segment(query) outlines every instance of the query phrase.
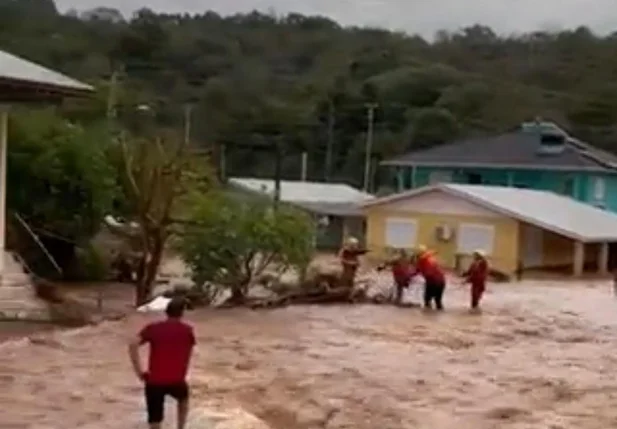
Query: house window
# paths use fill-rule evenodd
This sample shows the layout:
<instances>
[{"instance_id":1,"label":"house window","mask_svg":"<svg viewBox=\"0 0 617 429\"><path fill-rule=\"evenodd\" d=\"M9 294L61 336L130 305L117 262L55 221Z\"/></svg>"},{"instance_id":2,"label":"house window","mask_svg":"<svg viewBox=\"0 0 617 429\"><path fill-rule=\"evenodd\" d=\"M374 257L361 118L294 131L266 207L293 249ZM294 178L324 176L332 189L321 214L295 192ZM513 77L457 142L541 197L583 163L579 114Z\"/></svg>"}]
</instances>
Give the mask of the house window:
<instances>
[{"instance_id":1,"label":"house window","mask_svg":"<svg viewBox=\"0 0 617 429\"><path fill-rule=\"evenodd\" d=\"M472 184L482 184L483 182L483 180L482 175L475 173L470 173L468 174L467 175L467 183Z\"/></svg>"},{"instance_id":2,"label":"house window","mask_svg":"<svg viewBox=\"0 0 617 429\"><path fill-rule=\"evenodd\" d=\"M463 254L470 254L477 250L483 250L488 255L492 254L494 245L495 233L494 227L490 225L478 224L467 224L465 223L460 225L458 232L457 252Z\"/></svg>"},{"instance_id":3,"label":"house window","mask_svg":"<svg viewBox=\"0 0 617 429\"><path fill-rule=\"evenodd\" d=\"M432 185L442 183L448 183L452 182L452 173L449 171L434 171L430 173L429 178L429 184Z\"/></svg>"},{"instance_id":4,"label":"house window","mask_svg":"<svg viewBox=\"0 0 617 429\"><path fill-rule=\"evenodd\" d=\"M417 224L415 220L403 218L387 218L385 228L385 243L387 247L397 249L407 249L412 248L416 245L417 235Z\"/></svg>"},{"instance_id":5,"label":"house window","mask_svg":"<svg viewBox=\"0 0 617 429\"><path fill-rule=\"evenodd\" d=\"M594 186L593 191L594 199L597 201L604 201L606 192L606 186L605 181L603 178L597 177L595 178L594 179Z\"/></svg>"}]
</instances>

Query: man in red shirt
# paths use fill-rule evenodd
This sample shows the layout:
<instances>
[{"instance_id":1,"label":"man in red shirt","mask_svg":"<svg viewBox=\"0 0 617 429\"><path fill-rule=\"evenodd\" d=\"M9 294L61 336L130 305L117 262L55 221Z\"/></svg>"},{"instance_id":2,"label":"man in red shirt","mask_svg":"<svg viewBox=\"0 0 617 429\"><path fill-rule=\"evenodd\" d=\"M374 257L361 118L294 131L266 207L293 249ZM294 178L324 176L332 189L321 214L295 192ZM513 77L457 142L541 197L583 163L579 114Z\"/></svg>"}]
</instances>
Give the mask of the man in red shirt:
<instances>
[{"instance_id":1,"label":"man in red shirt","mask_svg":"<svg viewBox=\"0 0 617 429\"><path fill-rule=\"evenodd\" d=\"M177 429L184 429L188 413L189 397L189 390L186 378L188 368L195 341L193 328L182 321L185 305L185 300L178 298L174 298L169 303L166 309L167 319L162 321L151 323L145 326L129 346L129 352L134 371L138 377L145 385L145 395L149 425L151 429L160 429L164 414L164 399L168 395L177 400ZM150 349L148 371L143 371L139 354L139 347L148 343Z\"/></svg>"},{"instance_id":2,"label":"man in red shirt","mask_svg":"<svg viewBox=\"0 0 617 429\"><path fill-rule=\"evenodd\" d=\"M445 275L433 253L423 246L420 246L417 257L415 271L411 273L411 277L419 274L425 279L424 300L424 305L425 309L431 309L433 300L437 310L443 310L443 305L442 301L446 283Z\"/></svg>"}]
</instances>

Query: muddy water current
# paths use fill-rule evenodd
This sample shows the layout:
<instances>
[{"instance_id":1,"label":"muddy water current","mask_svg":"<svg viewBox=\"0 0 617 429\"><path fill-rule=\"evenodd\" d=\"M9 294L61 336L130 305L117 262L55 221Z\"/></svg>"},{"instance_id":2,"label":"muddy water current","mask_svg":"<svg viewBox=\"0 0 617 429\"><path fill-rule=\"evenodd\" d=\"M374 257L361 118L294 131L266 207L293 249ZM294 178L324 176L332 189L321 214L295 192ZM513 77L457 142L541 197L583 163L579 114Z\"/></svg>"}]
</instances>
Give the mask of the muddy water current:
<instances>
[{"instance_id":1,"label":"muddy water current","mask_svg":"<svg viewBox=\"0 0 617 429\"><path fill-rule=\"evenodd\" d=\"M399 429L483 429L494 428L527 429L605 429L617 426L617 302L607 282L592 284L520 284L493 286L486 296L483 315L467 314L467 293L453 285L447 293L445 314L429 314L416 309L381 306L327 306L293 307L270 311L229 310L221 311L197 310L188 317L195 326L199 341L190 376L195 407L203 400L241 406L266 421L273 429L314 428ZM40 334L29 341L0 346L0 429L54 429L59 428L130 429L143 427L141 387L131 372L126 351L126 339L152 316L137 315L121 322L111 322L70 332Z\"/></svg>"}]
</instances>

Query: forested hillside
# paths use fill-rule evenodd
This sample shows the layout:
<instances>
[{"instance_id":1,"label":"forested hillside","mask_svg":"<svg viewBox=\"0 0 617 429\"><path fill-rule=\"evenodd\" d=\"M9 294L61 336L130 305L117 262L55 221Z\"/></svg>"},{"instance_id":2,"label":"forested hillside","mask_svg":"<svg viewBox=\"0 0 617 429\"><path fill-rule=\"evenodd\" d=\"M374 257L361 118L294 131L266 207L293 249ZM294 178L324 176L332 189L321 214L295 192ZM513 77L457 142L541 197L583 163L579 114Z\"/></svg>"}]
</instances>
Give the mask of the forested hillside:
<instances>
[{"instance_id":1,"label":"forested hillside","mask_svg":"<svg viewBox=\"0 0 617 429\"><path fill-rule=\"evenodd\" d=\"M368 103L376 103L374 158L379 159L455 137L507 129L538 115L555 121L591 143L617 151L617 35L600 38L584 27L554 34L538 33L502 38L489 28L478 25L453 33L440 32L433 43L416 36L366 28L343 28L327 18L296 15L277 17L255 12L225 18L211 11L198 16L157 14L143 9L128 21L109 8L60 16L51 0L0 0L0 47L97 85L99 93L93 102L63 106L66 116L85 121L99 121L112 106L120 123L133 129L156 131L159 127L182 129L184 105L193 104L191 138L203 146L225 143L228 173L240 175L272 175L273 155L270 149L278 142L285 150L284 175L298 178L301 150L309 151L310 179L329 177L359 183L362 179ZM154 116L139 115L138 105L149 105ZM332 144L333 159L327 160L328 141ZM117 91L110 99L110 83Z\"/></svg>"}]
</instances>

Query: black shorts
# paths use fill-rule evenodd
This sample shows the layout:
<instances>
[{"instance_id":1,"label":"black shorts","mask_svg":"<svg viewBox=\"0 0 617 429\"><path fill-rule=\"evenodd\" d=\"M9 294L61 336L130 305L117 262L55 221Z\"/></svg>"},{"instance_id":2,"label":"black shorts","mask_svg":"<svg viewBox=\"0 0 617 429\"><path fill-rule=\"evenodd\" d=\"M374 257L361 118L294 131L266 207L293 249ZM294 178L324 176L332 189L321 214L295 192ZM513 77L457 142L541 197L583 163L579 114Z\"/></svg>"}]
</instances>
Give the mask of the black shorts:
<instances>
[{"instance_id":1,"label":"black shorts","mask_svg":"<svg viewBox=\"0 0 617 429\"><path fill-rule=\"evenodd\" d=\"M166 385L145 384L145 395L148 418L148 423L159 423L163 421L164 413L164 405L165 397L168 395L179 401L184 401L188 399L189 393L189 388L186 382L176 384Z\"/></svg>"}]
</instances>

